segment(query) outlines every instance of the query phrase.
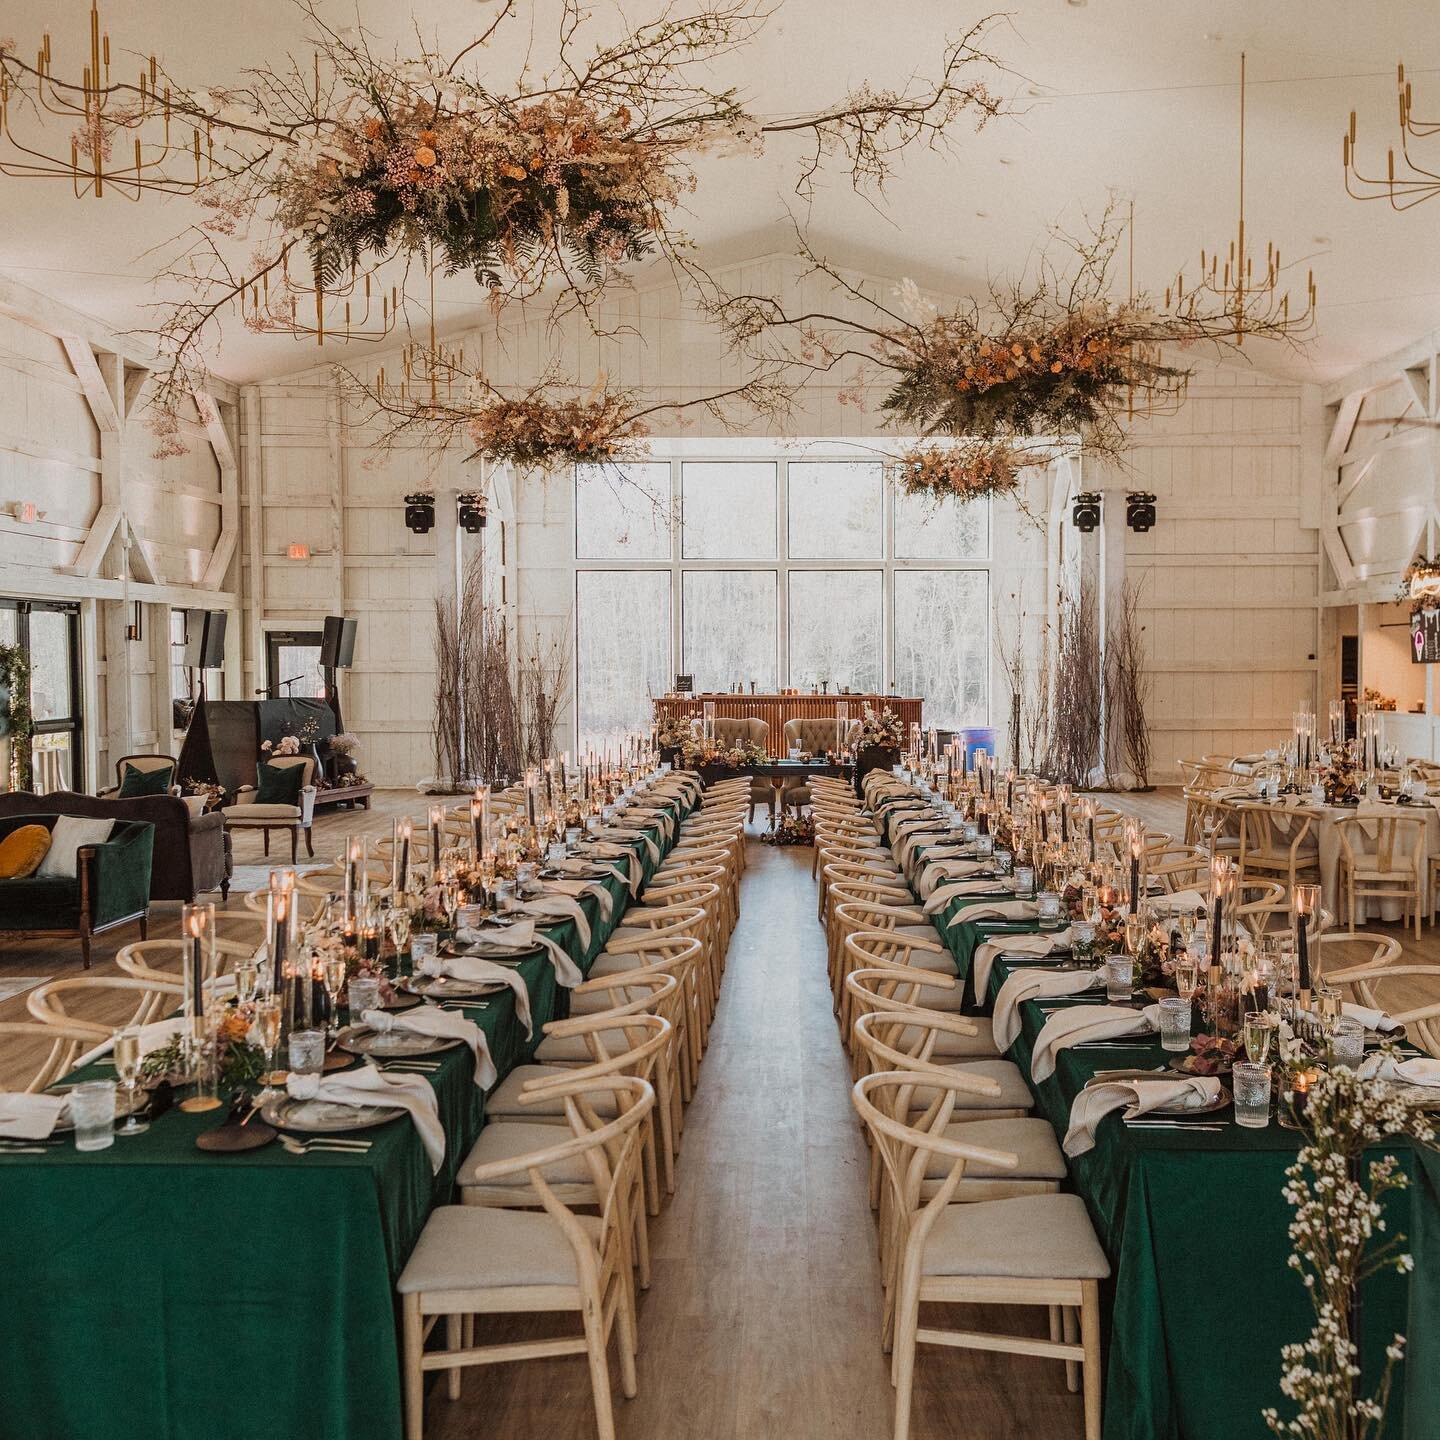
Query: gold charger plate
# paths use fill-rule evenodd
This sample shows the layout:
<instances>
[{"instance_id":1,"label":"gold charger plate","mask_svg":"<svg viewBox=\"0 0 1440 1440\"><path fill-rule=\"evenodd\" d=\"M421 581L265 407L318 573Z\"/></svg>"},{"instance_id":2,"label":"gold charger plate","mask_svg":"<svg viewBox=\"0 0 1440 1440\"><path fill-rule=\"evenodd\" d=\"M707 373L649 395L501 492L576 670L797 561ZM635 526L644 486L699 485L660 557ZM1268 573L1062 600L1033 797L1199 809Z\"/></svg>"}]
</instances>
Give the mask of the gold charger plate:
<instances>
[{"instance_id":1,"label":"gold charger plate","mask_svg":"<svg viewBox=\"0 0 1440 1440\"><path fill-rule=\"evenodd\" d=\"M353 1055L368 1055L393 1058L428 1055L450 1049L461 1043L458 1039L430 1036L403 1029L376 1031L364 1023L345 1027L340 1031L336 1041L336 1047Z\"/></svg>"}]
</instances>

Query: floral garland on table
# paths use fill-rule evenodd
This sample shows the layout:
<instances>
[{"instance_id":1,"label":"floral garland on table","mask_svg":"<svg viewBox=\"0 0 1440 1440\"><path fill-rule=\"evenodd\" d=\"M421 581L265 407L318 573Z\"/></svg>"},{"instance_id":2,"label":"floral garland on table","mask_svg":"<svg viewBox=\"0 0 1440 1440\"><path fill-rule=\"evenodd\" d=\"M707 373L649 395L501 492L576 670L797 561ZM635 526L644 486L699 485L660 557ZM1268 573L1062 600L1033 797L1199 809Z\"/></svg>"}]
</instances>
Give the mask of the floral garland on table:
<instances>
[{"instance_id":1,"label":"floral garland on table","mask_svg":"<svg viewBox=\"0 0 1440 1440\"><path fill-rule=\"evenodd\" d=\"M692 737L681 744L682 757L686 768L697 769L704 767L714 768L743 769L753 765L769 764L769 757L764 748L749 740L742 740L731 746L724 746L712 739Z\"/></svg>"},{"instance_id":2,"label":"floral garland on table","mask_svg":"<svg viewBox=\"0 0 1440 1440\"><path fill-rule=\"evenodd\" d=\"M778 846L809 846L815 843L815 822L812 815L801 815L785 816L778 823L760 836L762 843Z\"/></svg>"},{"instance_id":3,"label":"floral garland on table","mask_svg":"<svg viewBox=\"0 0 1440 1440\"><path fill-rule=\"evenodd\" d=\"M864 708L856 742L857 749L876 748L898 751L903 748L905 736L904 726L899 716L887 705L878 715L873 707L867 705Z\"/></svg>"},{"instance_id":4,"label":"floral garland on table","mask_svg":"<svg viewBox=\"0 0 1440 1440\"><path fill-rule=\"evenodd\" d=\"M33 780L31 748L34 726L30 697L30 661L25 649L17 644L0 645L0 683L6 690L5 718L8 723L10 744L9 767L9 787L12 791L29 790Z\"/></svg>"},{"instance_id":5,"label":"floral garland on table","mask_svg":"<svg viewBox=\"0 0 1440 1440\"><path fill-rule=\"evenodd\" d=\"M1274 1407L1262 1413L1271 1433L1294 1440L1370 1440L1381 1433L1395 1368L1404 1355L1404 1338L1396 1334L1385 1347L1386 1365L1374 1395L1356 1395L1360 1356L1352 1328L1353 1308L1362 1280L1386 1268L1410 1273L1414 1259L1402 1249L1404 1236L1392 1235L1379 1245L1371 1244L1385 1229L1382 1200L1409 1183L1392 1155L1365 1163L1366 1149L1383 1140L1403 1135L1425 1146L1435 1143L1435 1133L1422 1111L1408 1106L1388 1085L1344 1067L1322 1072L1309 1091L1303 1119L1308 1141L1286 1172L1285 1198L1295 1210L1288 1232L1295 1247L1288 1264L1301 1275L1315 1310L1315 1325L1306 1340L1282 1347L1281 1394L1297 1408L1293 1418L1282 1418Z\"/></svg>"},{"instance_id":6,"label":"floral garland on table","mask_svg":"<svg viewBox=\"0 0 1440 1440\"><path fill-rule=\"evenodd\" d=\"M685 745L695 739L693 724L690 718L682 716L664 716L656 727L655 738L657 748L664 750L675 749L683 749Z\"/></svg>"},{"instance_id":7,"label":"floral garland on table","mask_svg":"<svg viewBox=\"0 0 1440 1440\"><path fill-rule=\"evenodd\" d=\"M228 1010L217 1031L219 1085L226 1089L257 1083L264 1072L266 1056L263 1050L249 1041L251 1017L238 1007ZM165 1081L184 1084L190 1079L189 1058L183 1037L177 1036L165 1045L148 1052L141 1061L141 1078L154 1083Z\"/></svg>"}]
</instances>

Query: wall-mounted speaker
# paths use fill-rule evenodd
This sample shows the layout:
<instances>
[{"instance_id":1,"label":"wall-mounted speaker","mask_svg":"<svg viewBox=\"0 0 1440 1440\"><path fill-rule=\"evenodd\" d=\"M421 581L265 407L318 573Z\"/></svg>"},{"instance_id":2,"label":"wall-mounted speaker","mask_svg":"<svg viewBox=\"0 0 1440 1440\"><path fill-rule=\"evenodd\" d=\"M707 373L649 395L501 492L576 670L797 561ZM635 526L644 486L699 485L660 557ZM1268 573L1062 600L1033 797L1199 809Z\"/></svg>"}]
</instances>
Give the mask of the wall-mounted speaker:
<instances>
[{"instance_id":1,"label":"wall-mounted speaker","mask_svg":"<svg viewBox=\"0 0 1440 1440\"><path fill-rule=\"evenodd\" d=\"M185 665L190 668L209 670L223 668L228 612L220 610L186 609L186 636Z\"/></svg>"},{"instance_id":2,"label":"wall-mounted speaker","mask_svg":"<svg viewBox=\"0 0 1440 1440\"><path fill-rule=\"evenodd\" d=\"M344 669L352 666L357 622L353 619L336 616L327 616L325 620L320 659L321 667L325 669Z\"/></svg>"}]
</instances>

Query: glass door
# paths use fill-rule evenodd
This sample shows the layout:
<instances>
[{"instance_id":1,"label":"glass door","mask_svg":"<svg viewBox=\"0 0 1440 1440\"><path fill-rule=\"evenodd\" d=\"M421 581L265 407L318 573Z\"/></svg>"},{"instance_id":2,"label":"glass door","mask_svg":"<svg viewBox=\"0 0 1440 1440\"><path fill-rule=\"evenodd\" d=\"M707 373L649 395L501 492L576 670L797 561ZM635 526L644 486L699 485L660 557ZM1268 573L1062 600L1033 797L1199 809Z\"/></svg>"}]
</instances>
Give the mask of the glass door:
<instances>
[{"instance_id":1,"label":"glass door","mask_svg":"<svg viewBox=\"0 0 1440 1440\"><path fill-rule=\"evenodd\" d=\"M0 758L0 789L29 788L40 794L55 790L82 791L85 781L81 740L82 732L79 621L78 605L0 598L0 644L18 645L28 660L30 672L30 704L32 725L29 776L15 758L13 733L6 733Z\"/></svg>"},{"instance_id":2,"label":"glass door","mask_svg":"<svg viewBox=\"0 0 1440 1440\"><path fill-rule=\"evenodd\" d=\"M267 650L266 698L325 698L325 684L320 662L323 634L316 631L269 631L266 636Z\"/></svg>"}]
</instances>

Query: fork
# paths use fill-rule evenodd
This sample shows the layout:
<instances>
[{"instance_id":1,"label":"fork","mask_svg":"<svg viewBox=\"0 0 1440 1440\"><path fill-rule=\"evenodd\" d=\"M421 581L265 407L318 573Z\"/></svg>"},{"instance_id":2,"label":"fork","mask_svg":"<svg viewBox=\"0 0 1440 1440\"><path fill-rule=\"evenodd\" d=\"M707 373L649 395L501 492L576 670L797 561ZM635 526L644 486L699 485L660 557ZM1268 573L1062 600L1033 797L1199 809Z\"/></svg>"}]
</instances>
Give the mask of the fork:
<instances>
[{"instance_id":1,"label":"fork","mask_svg":"<svg viewBox=\"0 0 1440 1440\"><path fill-rule=\"evenodd\" d=\"M303 1155L314 1149L353 1154L365 1154L374 1142L323 1137L301 1142L281 1132L278 1138L283 1148L292 1154Z\"/></svg>"}]
</instances>

